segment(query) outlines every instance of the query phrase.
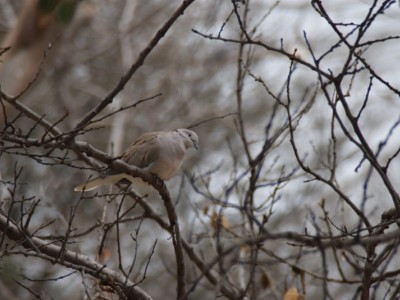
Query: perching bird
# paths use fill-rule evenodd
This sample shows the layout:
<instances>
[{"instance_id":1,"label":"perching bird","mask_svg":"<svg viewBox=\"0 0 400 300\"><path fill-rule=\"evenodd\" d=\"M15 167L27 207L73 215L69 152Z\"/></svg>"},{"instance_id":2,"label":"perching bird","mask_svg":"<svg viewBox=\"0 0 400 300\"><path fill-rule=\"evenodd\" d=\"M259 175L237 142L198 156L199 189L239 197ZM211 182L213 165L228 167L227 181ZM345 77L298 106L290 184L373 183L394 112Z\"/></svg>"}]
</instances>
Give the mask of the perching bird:
<instances>
[{"instance_id":1,"label":"perching bird","mask_svg":"<svg viewBox=\"0 0 400 300\"><path fill-rule=\"evenodd\" d=\"M193 147L198 149L198 137L196 133L187 129L178 129L174 131L159 131L146 133L141 136L121 155L121 159L126 163L143 169L158 176L161 180L168 180L174 176L181 167L186 151ZM84 184L78 186L73 190L78 191L90 191L102 185L113 184L121 180L126 179L132 182L136 179L133 176L110 169L105 172L103 176L98 177Z\"/></svg>"}]
</instances>

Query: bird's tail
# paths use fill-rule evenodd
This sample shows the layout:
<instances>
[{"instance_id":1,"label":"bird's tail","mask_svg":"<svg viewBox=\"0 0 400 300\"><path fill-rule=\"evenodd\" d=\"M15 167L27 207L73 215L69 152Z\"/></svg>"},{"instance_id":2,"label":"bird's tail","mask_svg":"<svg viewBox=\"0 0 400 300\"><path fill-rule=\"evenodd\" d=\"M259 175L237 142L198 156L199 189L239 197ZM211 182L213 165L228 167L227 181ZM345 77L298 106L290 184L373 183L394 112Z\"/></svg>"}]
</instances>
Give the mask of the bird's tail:
<instances>
[{"instance_id":1,"label":"bird's tail","mask_svg":"<svg viewBox=\"0 0 400 300\"><path fill-rule=\"evenodd\" d=\"M90 191L99 187L103 185L110 185L118 182L122 180L122 179L126 179L130 181L130 182L134 182L135 178L130 175L124 173L120 173L120 174L111 175L103 177L98 177L85 183L75 187L74 191L80 192L83 191Z\"/></svg>"}]
</instances>

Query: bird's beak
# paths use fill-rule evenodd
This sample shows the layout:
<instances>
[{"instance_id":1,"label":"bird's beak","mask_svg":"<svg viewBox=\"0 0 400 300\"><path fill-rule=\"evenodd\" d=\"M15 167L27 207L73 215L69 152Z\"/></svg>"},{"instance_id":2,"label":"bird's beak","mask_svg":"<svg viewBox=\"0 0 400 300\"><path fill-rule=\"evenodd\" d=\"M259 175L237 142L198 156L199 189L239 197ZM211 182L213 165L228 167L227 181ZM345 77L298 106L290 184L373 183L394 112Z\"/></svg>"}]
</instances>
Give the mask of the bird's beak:
<instances>
[{"instance_id":1,"label":"bird's beak","mask_svg":"<svg viewBox=\"0 0 400 300\"><path fill-rule=\"evenodd\" d=\"M200 149L199 148L197 143L193 142L193 145L196 150Z\"/></svg>"}]
</instances>

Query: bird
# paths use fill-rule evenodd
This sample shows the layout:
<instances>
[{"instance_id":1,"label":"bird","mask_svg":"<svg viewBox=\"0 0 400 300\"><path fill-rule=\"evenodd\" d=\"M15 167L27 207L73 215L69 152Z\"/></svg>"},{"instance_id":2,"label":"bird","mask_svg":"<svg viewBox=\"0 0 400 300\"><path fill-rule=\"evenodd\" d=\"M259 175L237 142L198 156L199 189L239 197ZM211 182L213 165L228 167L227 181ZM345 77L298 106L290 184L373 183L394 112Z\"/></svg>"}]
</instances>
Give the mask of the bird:
<instances>
[{"instance_id":1,"label":"bird","mask_svg":"<svg viewBox=\"0 0 400 300\"><path fill-rule=\"evenodd\" d=\"M162 180L166 181L170 179L178 172L181 167L187 150L193 148L198 149L199 137L194 131L187 129L176 129L178 130L147 132L140 136L134 143L123 152L121 159L126 163L145 170L155 175ZM135 182L135 178L128 174L111 169L107 169L102 175L74 188L75 191L90 191L102 185L110 185L121 181L125 181Z\"/></svg>"}]
</instances>

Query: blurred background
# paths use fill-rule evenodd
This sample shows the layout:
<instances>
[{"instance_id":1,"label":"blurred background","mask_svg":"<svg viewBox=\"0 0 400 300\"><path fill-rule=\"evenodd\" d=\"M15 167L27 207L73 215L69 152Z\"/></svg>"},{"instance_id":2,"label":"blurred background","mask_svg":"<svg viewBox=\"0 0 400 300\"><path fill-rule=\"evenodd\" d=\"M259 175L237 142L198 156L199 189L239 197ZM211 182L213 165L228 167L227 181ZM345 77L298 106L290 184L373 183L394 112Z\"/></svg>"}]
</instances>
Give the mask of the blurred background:
<instances>
[{"instance_id":1,"label":"blurred background","mask_svg":"<svg viewBox=\"0 0 400 300\"><path fill-rule=\"evenodd\" d=\"M231 1L223 0L196 1L176 22L123 89L103 112L103 116L141 100L159 95L132 108L119 112L92 125L92 130L76 138L110 154L118 155L144 132L192 127L200 137L200 150L188 153L181 173L166 183L176 204L182 234L205 262L219 255L217 244L221 242L225 248L244 238L253 237L254 231L235 205L241 207L250 187L246 148L253 157L259 153L266 139L287 124L287 111L270 95L281 95L284 102L291 61L281 53L254 46L244 48L242 55L238 43L204 38L191 30L215 37L222 31L221 37L237 40L241 35ZM0 56L0 85L3 92L11 96L22 94L20 101L67 133L114 88L158 30L171 16L182 1L88 0L84 1L2 0L0 4L0 32L1 48L12 47ZM253 197L257 219L267 218L266 228L273 232L295 231L300 234L318 232L318 223L325 231L329 227L324 220L323 205L335 226L354 230L361 221L335 191L301 171L290 143L289 135L286 130L277 139L263 160ZM31 232L52 221L37 234L41 237L64 235L71 216L71 208L81 197L72 188L98 173L76 159L70 167L60 164L47 164L7 150L2 152L0 160L5 208L9 199L41 199L31 222ZM290 287L294 287L308 299L322 299L322 276L329 276L329 292L334 299L349 299L357 293L362 277L344 257L340 270L332 249L328 251L328 275L323 270L320 254L317 250L291 246L284 240L266 241L258 259L253 282L255 288L254 299L282 299ZM237 6L241 12L247 7L247 27L253 38L278 49L282 48L313 64L309 46L317 57L327 51L319 67L326 72L340 72L348 54L346 46L334 47L339 40L332 28L313 8L310 1L268 1L254 0ZM138 206L129 213L134 220L121 226L123 265L130 266L133 254L138 257L130 280L139 281L146 270L146 278L139 285L155 298L175 299L175 258L169 235L149 219L141 218L141 210ZM292 113L303 110L294 134L299 154L307 166L328 177L332 160L332 111L319 87L317 73L300 63L291 78ZM376 79L370 86L371 74L365 70L345 79L349 105L357 112L366 104L359 122L365 137L374 151L388 137L379 157L383 164L400 148L399 131L395 125L399 118L398 94ZM31 299L32 295L21 283L40 294L43 299L85 299L81 273L59 278L73 271L34 257L9 256L2 254L0 268L0 299ZM363 154L336 125L335 183L365 214L372 224L379 223L382 212L394 206L387 189L365 161ZM397 38L361 48L362 55L377 74L396 89L400 88L398 77L400 52ZM373 1L340 1L324 2L326 10L344 32L351 32L353 24L363 21ZM363 37L364 41L400 35L400 6L393 4L375 19ZM76 233L84 232L103 217L105 197L94 197L78 204L73 222ZM205 280L188 259L187 264L189 299L213 299L221 296L218 288ZM97 229L74 239L69 248L96 259L99 233ZM231 274L227 280L233 285L240 285L247 277L241 273L246 263L246 250L241 248L240 253L226 258ZM16 131L28 132L36 124L5 103L0 121L12 123ZM105 263L111 268L119 269L115 236L107 235ZM400 163L394 158L387 173L395 186L398 182ZM217 215L223 226L223 242L215 240ZM384 284L375 288L375 299L382 299L390 287ZM161 200L148 198L150 203L160 215L165 213ZM118 206L111 203L105 219L113 220ZM246 137L246 146L238 128L238 112L241 118ZM350 259L359 262L362 250L358 249ZM14 208L9 214L18 219L22 212ZM146 264L156 240L156 245L147 269ZM246 69L237 61L241 54ZM267 84L271 94L255 77ZM242 100L238 100L239 80Z\"/></svg>"}]
</instances>

